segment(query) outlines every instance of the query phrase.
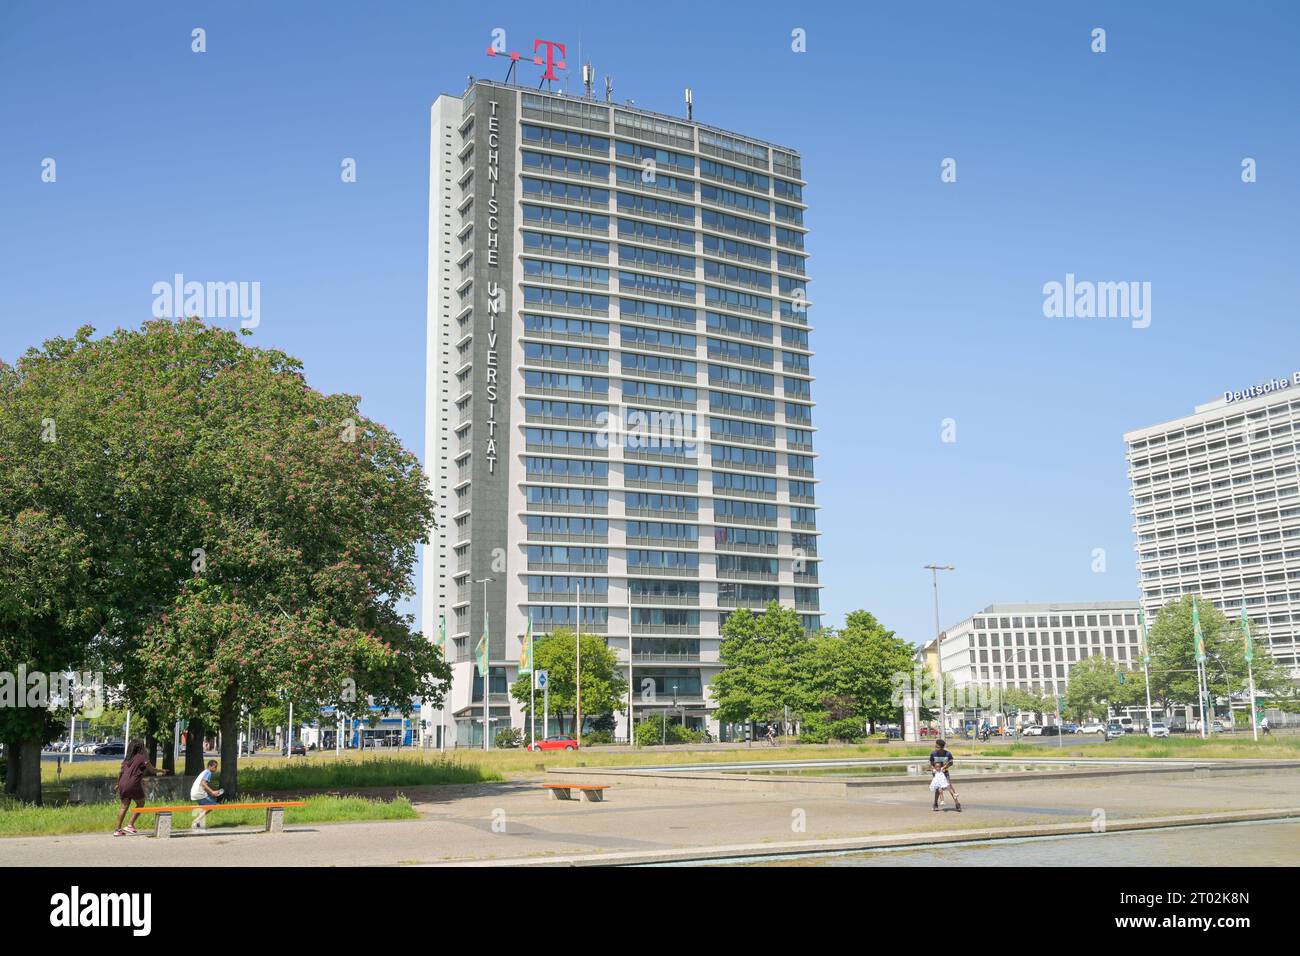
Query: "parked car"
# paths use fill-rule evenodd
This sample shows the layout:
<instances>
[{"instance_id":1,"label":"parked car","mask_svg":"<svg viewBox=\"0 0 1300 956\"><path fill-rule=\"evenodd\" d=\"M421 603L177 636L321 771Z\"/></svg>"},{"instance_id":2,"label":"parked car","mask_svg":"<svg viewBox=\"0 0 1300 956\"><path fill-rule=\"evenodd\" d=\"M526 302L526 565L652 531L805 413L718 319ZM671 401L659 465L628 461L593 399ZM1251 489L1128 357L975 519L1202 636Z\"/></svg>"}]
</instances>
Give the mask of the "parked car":
<instances>
[{"instance_id":1,"label":"parked car","mask_svg":"<svg viewBox=\"0 0 1300 956\"><path fill-rule=\"evenodd\" d=\"M1061 729L1062 733L1067 733L1071 734L1078 733L1079 724L1072 722L1066 722L1061 725Z\"/></svg>"},{"instance_id":2,"label":"parked car","mask_svg":"<svg viewBox=\"0 0 1300 956\"><path fill-rule=\"evenodd\" d=\"M125 754L125 743L118 741L108 741L95 748L94 754L104 756L121 756Z\"/></svg>"},{"instance_id":3,"label":"parked car","mask_svg":"<svg viewBox=\"0 0 1300 956\"><path fill-rule=\"evenodd\" d=\"M939 731L934 728L921 728L918 734L922 737L939 737Z\"/></svg>"},{"instance_id":4,"label":"parked car","mask_svg":"<svg viewBox=\"0 0 1300 956\"><path fill-rule=\"evenodd\" d=\"M578 741L568 735L552 735L540 740L533 741L529 749L534 751L565 750L570 751L578 749Z\"/></svg>"},{"instance_id":5,"label":"parked car","mask_svg":"<svg viewBox=\"0 0 1300 956\"><path fill-rule=\"evenodd\" d=\"M887 739L902 739L902 730L896 727L885 728L885 735Z\"/></svg>"},{"instance_id":6,"label":"parked car","mask_svg":"<svg viewBox=\"0 0 1300 956\"><path fill-rule=\"evenodd\" d=\"M1056 737L1061 736L1062 732L1062 728L1057 725L1047 725L1040 728L1040 735Z\"/></svg>"},{"instance_id":7,"label":"parked car","mask_svg":"<svg viewBox=\"0 0 1300 956\"><path fill-rule=\"evenodd\" d=\"M1106 734L1106 726L1097 721L1088 721L1078 727L1075 732L1079 734Z\"/></svg>"},{"instance_id":8,"label":"parked car","mask_svg":"<svg viewBox=\"0 0 1300 956\"><path fill-rule=\"evenodd\" d=\"M306 747L299 741L292 744L288 755L295 756L306 756ZM283 748L281 753L284 754Z\"/></svg>"},{"instance_id":9,"label":"parked car","mask_svg":"<svg viewBox=\"0 0 1300 956\"><path fill-rule=\"evenodd\" d=\"M1125 736L1127 732L1121 724L1113 722L1107 725L1105 732L1106 741L1120 737Z\"/></svg>"},{"instance_id":10,"label":"parked car","mask_svg":"<svg viewBox=\"0 0 1300 956\"><path fill-rule=\"evenodd\" d=\"M1043 727L1036 724L1029 724L1020 729L1023 736L1043 736Z\"/></svg>"},{"instance_id":11,"label":"parked car","mask_svg":"<svg viewBox=\"0 0 1300 956\"><path fill-rule=\"evenodd\" d=\"M1169 727L1164 722L1153 722L1148 729L1148 735L1152 737L1169 737L1170 733Z\"/></svg>"}]
</instances>

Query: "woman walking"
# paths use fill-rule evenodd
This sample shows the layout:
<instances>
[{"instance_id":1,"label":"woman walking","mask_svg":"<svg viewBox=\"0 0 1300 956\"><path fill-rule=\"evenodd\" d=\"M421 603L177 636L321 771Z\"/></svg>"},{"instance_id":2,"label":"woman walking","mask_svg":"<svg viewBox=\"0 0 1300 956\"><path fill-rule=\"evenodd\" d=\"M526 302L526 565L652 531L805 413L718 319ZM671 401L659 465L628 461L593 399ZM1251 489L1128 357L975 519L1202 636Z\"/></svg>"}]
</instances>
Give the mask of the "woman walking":
<instances>
[{"instance_id":1,"label":"woman walking","mask_svg":"<svg viewBox=\"0 0 1300 956\"><path fill-rule=\"evenodd\" d=\"M116 786L121 800L121 807L117 820L114 836L121 836L138 833L134 826L145 803L143 784L143 777L164 775L167 771L159 770L151 765L145 752L144 741L136 740L131 743L121 767L119 779ZM136 802L137 808L129 824L123 828L123 821L132 801Z\"/></svg>"}]
</instances>

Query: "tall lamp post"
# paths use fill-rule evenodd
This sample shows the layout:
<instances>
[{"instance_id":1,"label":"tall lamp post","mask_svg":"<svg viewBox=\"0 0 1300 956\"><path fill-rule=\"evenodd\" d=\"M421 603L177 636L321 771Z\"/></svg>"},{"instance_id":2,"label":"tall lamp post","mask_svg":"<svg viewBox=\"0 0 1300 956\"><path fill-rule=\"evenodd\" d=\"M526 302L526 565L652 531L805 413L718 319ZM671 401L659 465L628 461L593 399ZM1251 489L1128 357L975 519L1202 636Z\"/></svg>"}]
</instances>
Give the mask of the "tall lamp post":
<instances>
[{"instance_id":1,"label":"tall lamp post","mask_svg":"<svg viewBox=\"0 0 1300 956\"><path fill-rule=\"evenodd\" d=\"M942 738L946 732L946 713L941 641L940 642L941 629L939 611L939 593L937 579L938 571L951 571L955 570L954 566L948 565L942 566L934 564L930 564L923 567L932 572L936 639L936 655L938 660L939 722L939 733Z\"/></svg>"},{"instance_id":2,"label":"tall lamp post","mask_svg":"<svg viewBox=\"0 0 1300 956\"><path fill-rule=\"evenodd\" d=\"M484 734L483 747L485 751L490 750L490 634L488 624L488 606L487 585L495 579L491 577L486 577L473 582L483 584L483 596L484 628L483 639L486 644L484 651L484 661L482 677L483 687L483 712Z\"/></svg>"}]
</instances>

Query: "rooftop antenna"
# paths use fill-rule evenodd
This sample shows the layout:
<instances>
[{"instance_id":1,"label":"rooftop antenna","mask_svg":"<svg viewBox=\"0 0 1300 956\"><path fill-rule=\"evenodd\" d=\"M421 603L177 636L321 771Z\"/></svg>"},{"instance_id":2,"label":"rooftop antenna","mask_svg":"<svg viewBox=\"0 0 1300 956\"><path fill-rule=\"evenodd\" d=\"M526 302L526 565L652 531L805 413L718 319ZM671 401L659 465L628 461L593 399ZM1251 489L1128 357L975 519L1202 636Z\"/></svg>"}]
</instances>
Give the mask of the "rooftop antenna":
<instances>
[{"instance_id":1,"label":"rooftop antenna","mask_svg":"<svg viewBox=\"0 0 1300 956\"><path fill-rule=\"evenodd\" d=\"M613 84L613 80L611 76L607 75L605 78L605 99L608 103L612 101Z\"/></svg>"},{"instance_id":2,"label":"rooftop antenna","mask_svg":"<svg viewBox=\"0 0 1300 956\"><path fill-rule=\"evenodd\" d=\"M685 102L688 121L693 120L693 94L691 88L685 88Z\"/></svg>"},{"instance_id":3,"label":"rooftop antenna","mask_svg":"<svg viewBox=\"0 0 1300 956\"><path fill-rule=\"evenodd\" d=\"M582 65L582 80L586 96L589 100L593 94L594 74L594 70L590 63Z\"/></svg>"}]
</instances>

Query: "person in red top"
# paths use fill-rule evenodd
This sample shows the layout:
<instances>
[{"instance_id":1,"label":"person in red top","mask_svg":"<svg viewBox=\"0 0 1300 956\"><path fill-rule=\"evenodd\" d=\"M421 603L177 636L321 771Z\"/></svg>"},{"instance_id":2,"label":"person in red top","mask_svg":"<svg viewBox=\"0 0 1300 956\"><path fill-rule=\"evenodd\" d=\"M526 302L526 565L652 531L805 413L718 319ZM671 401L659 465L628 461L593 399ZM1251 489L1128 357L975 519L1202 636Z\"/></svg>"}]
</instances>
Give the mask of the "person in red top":
<instances>
[{"instance_id":1,"label":"person in red top","mask_svg":"<svg viewBox=\"0 0 1300 956\"><path fill-rule=\"evenodd\" d=\"M114 837L138 833L134 826L140 815L139 809L146 803L143 785L143 777L164 775L166 771L156 769L149 762L143 741L137 740L132 742L121 767L117 788L122 803L118 817ZM132 801L136 802L137 810L127 826L123 828L123 821Z\"/></svg>"}]
</instances>

